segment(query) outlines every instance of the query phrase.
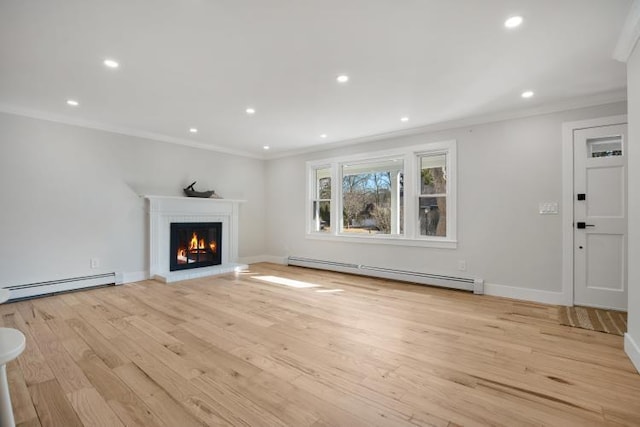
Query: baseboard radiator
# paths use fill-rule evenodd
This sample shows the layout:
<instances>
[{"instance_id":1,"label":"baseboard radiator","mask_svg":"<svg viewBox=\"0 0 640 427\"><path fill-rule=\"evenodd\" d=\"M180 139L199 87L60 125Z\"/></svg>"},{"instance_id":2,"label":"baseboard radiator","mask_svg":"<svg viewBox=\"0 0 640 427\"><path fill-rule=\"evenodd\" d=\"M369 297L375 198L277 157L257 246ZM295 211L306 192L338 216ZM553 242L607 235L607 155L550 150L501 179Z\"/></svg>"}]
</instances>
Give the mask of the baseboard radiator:
<instances>
[{"instance_id":1,"label":"baseboard radiator","mask_svg":"<svg viewBox=\"0 0 640 427\"><path fill-rule=\"evenodd\" d=\"M41 282L12 286L7 288L10 292L10 301L14 301L19 300L51 295L58 293L87 288L98 287L116 284L116 273L102 274Z\"/></svg>"},{"instance_id":2,"label":"baseboard radiator","mask_svg":"<svg viewBox=\"0 0 640 427\"><path fill-rule=\"evenodd\" d=\"M484 294L484 280L475 278L461 277L451 276L385 268L372 266L337 262L300 257L290 256L287 261L288 265L320 269L388 279L420 284L463 290L471 291L476 294Z\"/></svg>"}]
</instances>

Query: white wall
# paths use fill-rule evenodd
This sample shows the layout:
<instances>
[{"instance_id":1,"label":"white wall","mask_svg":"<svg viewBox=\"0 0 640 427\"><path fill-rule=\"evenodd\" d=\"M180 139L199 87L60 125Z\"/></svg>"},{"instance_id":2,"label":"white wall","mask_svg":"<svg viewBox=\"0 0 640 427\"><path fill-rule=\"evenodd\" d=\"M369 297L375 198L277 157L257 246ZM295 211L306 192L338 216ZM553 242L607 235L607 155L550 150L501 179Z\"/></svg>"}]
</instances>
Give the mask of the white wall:
<instances>
[{"instance_id":1,"label":"white wall","mask_svg":"<svg viewBox=\"0 0 640 427\"><path fill-rule=\"evenodd\" d=\"M541 216L538 212L539 202L550 201L561 202L562 183L561 170L562 122L572 121L627 113L625 102L576 110L366 143L343 148L267 161L266 171L269 206L267 248L271 255L283 256L292 255L424 272L458 275L457 260L467 260L467 275L485 279L489 293L550 302L561 302L561 272L562 250L561 216ZM305 239L305 162L309 160L456 138L458 146L458 247L454 250L322 241Z\"/></svg>"},{"instance_id":2,"label":"white wall","mask_svg":"<svg viewBox=\"0 0 640 427\"><path fill-rule=\"evenodd\" d=\"M183 187L197 180L197 189L215 189L222 197L249 200L240 207L240 257L264 254L264 161L184 147L122 135L0 113L0 287L109 272L133 273L148 270L147 219L141 194L181 195ZM100 258L101 269L89 269L91 256Z\"/></svg>"},{"instance_id":3,"label":"white wall","mask_svg":"<svg viewBox=\"0 0 640 427\"><path fill-rule=\"evenodd\" d=\"M636 367L640 372L640 265L638 261L640 257L640 44L637 44L634 51L627 64L628 88L628 112L629 124L628 167L629 239L628 255L629 263L628 280L629 292L628 315L628 333L625 339L625 349L634 362Z\"/></svg>"}]
</instances>

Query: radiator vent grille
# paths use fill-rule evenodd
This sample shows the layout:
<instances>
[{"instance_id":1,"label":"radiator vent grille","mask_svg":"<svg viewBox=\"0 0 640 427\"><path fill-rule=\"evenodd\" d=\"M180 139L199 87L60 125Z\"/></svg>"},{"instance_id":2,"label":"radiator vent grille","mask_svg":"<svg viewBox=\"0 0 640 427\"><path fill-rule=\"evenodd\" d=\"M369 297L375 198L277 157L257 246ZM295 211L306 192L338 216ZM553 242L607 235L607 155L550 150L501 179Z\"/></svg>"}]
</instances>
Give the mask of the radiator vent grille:
<instances>
[{"instance_id":1,"label":"radiator vent grille","mask_svg":"<svg viewBox=\"0 0 640 427\"><path fill-rule=\"evenodd\" d=\"M70 291L80 289L116 284L116 277L115 273L101 274L63 279L19 285L7 287L10 292L10 301L13 301L30 298L51 295L57 293Z\"/></svg>"},{"instance_id":2,"label":"radiator vent grille","mask_svg":"<svg viewBox=\"0 0 640 427\"><path fill-rule=\"evenodd\" d=\"M375 277L384 278L421 284L472 291L477 294L484 294L484 281L481 279L477 279L466 277L461 277L403 270L394 269L372 266L313 259L309 258L290 256L288 259L288 265L321 269Z\"/></svg>"}]
</instances>

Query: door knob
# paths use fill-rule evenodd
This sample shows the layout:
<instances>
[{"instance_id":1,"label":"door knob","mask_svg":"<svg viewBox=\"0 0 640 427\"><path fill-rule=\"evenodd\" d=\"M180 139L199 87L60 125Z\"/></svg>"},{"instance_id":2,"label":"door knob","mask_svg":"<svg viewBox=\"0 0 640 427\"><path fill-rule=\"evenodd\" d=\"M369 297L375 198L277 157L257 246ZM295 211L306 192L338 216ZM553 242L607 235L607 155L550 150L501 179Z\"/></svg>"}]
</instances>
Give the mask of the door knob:
<instances>
[{"instance_id":1,"label":"door knob","mask_svg":"<svg viewBox=\"0 0 640 427\"><path fill-rule=\"evenodd\" d=\"M588 227L595 227L595 225L591 224L587 224L584 222L577 222L576 225L577 229L584 229Z\"/></svg>"}]
</instances>

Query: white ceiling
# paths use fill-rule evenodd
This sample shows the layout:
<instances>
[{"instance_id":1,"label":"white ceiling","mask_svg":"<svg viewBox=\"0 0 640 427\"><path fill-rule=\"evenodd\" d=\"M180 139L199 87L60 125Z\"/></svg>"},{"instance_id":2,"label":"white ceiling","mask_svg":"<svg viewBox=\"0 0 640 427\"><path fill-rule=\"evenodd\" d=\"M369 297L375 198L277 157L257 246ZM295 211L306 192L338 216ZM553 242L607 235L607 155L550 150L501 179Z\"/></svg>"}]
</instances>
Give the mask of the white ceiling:
<instances>
[{"instance_id":1,"label":"white ceiling","mask_svg":"<svg viewBox=\"0 0 640 427\"><path fill-rule=\"evenodd\" d=\"M270 155L469 117L543 105L625 88L625 65L610 58L632 0L162 0L1 0L0 9L0 109L100 127L182 143L192 143L260 156L264 145L271 146ZM502 23L511 15L523 15L525 22L519 29L507 30ZM101 62L109 56L122 64L118 70L107 69ZM537 93L532 99L524 100L519 94L529 88ZM342 86L334 80L343 72L352 79ZM79 100L79 108L65 105L68 98ZM244 114L248 105L258 110L254 117ZM189 133L190 126L200 129L196 136ZM401 116L410 116L410 122L401 123Z\"/></svg>"}]
</instances>

